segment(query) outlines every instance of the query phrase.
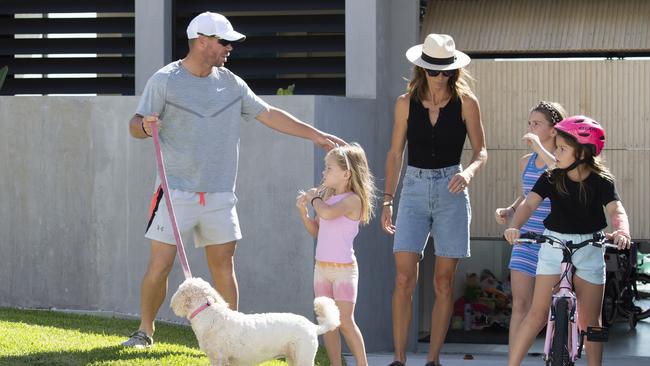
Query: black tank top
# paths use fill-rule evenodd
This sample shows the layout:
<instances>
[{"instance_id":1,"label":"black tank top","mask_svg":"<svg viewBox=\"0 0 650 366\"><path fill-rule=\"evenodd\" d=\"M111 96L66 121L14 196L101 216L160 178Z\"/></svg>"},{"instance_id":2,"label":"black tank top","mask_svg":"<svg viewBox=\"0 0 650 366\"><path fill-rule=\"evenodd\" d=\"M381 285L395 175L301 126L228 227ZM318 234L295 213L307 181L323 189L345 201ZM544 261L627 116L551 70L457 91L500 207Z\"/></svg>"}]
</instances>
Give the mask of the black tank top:
<instances>
[{"instance_id":1,"label":"black tank top","mask_svg":"<svg viewBox=\"0 0 650 366\"><path fill-rule=\"evenodd\" d=\"M452 98L445 107L440 109L438 119L433 127L430 121L428 110L417 100L411 97L407 125L408 157L408 165L423 169L437 169L459 164L461 155L467 132L466 126L462 119L462 107L461 98Z\"/></svg>"}]
</instances>

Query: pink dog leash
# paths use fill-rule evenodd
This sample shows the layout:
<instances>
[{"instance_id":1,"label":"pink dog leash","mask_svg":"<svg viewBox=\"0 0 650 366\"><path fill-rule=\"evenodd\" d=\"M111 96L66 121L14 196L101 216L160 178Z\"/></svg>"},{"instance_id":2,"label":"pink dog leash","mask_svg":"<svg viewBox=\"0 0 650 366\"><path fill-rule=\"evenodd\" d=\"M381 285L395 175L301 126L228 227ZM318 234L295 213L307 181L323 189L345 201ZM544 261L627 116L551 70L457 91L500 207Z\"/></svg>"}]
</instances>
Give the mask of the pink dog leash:
<instances>
[{"instance_id":1,"label":"pink dog leash","mask_svg":"<svg viewBox=\"0 0 650 366\"><path fill-rule=\"evenodd\" d=\"M177 225L176 217L174 212L168 187L168 185L160 143L157 124L152 124L152 134L157 160L157 164L165 199L169 214L174 236L176 241L179 257L183 270L186 279L192 278L192 276L188 262L186 257L181 235Z\"/></svg>"}]
</instances>

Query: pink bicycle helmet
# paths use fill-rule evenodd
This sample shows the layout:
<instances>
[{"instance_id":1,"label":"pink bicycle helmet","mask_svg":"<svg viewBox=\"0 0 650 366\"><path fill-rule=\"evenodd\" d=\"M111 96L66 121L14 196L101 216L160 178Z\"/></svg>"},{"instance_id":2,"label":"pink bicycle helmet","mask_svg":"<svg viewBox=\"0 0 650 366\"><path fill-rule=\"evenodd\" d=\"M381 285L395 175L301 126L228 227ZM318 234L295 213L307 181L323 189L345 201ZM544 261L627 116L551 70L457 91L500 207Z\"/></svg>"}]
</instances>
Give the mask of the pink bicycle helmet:
<instances>
[{"instance_id":1,"label":"pink bicycle helmet","mask_svg":"<svg viewBox=\"0 0 650 366\"><path fill-rule=\"evenodd\" d=\"M592 145L594 148L594 156L598 156L602 150L605 144L605 132L602 126L597 122L591 118L581 115L576 116L572 116L564 119L555 125L554 127L559 130L569 134L577 139L578 143L584 145Z\"/></svg>"}]
</instances>

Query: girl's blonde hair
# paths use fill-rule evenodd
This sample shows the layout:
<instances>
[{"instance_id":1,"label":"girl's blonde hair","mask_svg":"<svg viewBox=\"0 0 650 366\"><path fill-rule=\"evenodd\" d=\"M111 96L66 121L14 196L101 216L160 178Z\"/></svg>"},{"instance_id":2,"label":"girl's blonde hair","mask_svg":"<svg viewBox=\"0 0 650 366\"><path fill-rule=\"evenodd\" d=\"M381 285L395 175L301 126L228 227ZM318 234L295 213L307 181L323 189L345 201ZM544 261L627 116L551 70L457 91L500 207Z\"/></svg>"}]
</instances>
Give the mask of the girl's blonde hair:
<instances>
[{"instance_id":1,"label":"girl's blonde hair","mask_svg":"<svg viewBox=\"0 0 650 366\"><path fill-rule=\"evenodd\" d=\"M348 188L353 192L359 196L362 205L360 218L361 224L367 224L374 215L374 203L376 196L376 190L374 182L374 177L370 171L365 153L362 147L357 143L350 143L352 144L337 147L331 150L327 153L326 158L330 157L334 158L334 162L343 170L349 170L351 174L348 183ZM322 187L322 196L326 199L334 194L334 190Z\"/></svg>"},{"instance_id":2,"label":"girl's blonde hair","mask_svg":"<svg viewBox=\"0 0 650 366\"><path fill-rule=\"evenodd\" d=\"M462 68L456 70L454 74L448 78L448 86L451 91L451 99L455 100L464 96L475 96L469 85L468 80L474 81L469 72ZM414 99L420 101L426 100L428 92L426 73L425 69L414 65L412 77L407 86L407 92L411 99Z\"/></svg>"},{"instance_id":3,"label":"girl's blonde hair","mask_svg":"<svg viewBox=\"0 0 650 366\"><path fill-rule=\"evenodd\" d=\"M615 182L615 177L604 164L600 156L594 156L594 150L589 146L580 144L575 137L563 131L556 129L558 133L574 150L575 154L574 158L578 161L582 158L584 166L593 173L597 174L609 182ZM567 169L555 169L549 173L551 178L551 182L557 191L562 195L568 195L569 193L566 187ZM586 191L583 180L579 183L580 195L580 200L586 204Z\"/></svg>"}]
</instances>

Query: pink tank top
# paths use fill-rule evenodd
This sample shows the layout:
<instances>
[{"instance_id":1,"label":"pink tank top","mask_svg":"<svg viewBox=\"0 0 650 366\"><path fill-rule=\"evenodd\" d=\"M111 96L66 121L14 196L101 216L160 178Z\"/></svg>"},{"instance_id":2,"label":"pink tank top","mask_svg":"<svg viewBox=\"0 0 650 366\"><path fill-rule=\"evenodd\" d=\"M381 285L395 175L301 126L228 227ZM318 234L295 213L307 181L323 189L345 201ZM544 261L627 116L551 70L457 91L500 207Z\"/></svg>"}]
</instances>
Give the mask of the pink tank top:
<instances>
[{"instance_id":1,"label":"pink tank top","mask_svg":"<svg viewBox=\"0 0 650 366\"><path fill-rule=\"evenodd\" d=\"M335 219L329 220L321 218L320 217L315 259L319 261L341 263L350 263L356 261L353 246L353 242L359 230L359 220L352 220L343 215ZM353 193L347 191L346 193L335 195L327 199L326 203L331 206Z\"/></svg>"}]
</instances>

